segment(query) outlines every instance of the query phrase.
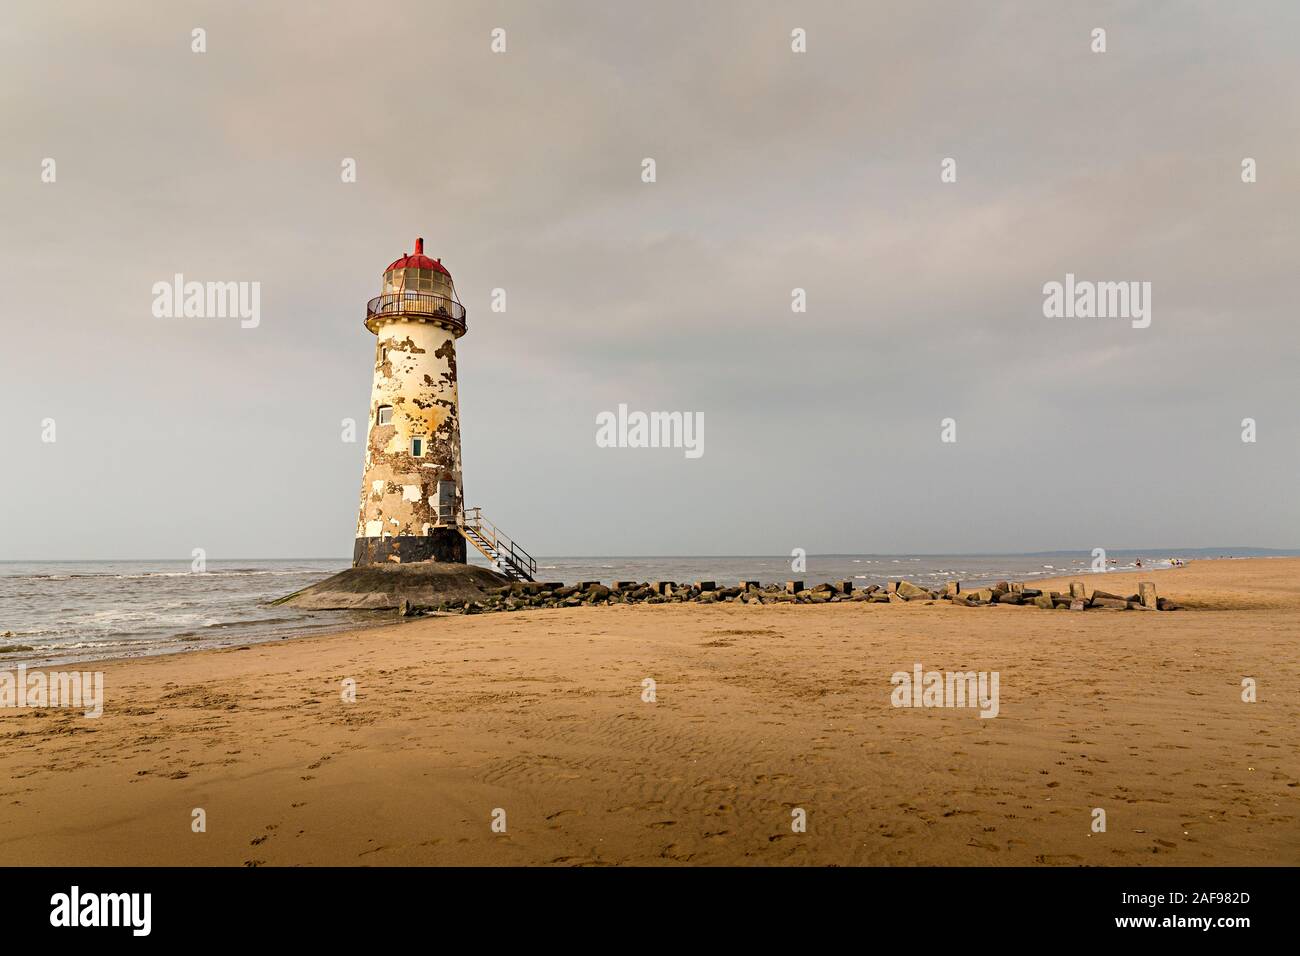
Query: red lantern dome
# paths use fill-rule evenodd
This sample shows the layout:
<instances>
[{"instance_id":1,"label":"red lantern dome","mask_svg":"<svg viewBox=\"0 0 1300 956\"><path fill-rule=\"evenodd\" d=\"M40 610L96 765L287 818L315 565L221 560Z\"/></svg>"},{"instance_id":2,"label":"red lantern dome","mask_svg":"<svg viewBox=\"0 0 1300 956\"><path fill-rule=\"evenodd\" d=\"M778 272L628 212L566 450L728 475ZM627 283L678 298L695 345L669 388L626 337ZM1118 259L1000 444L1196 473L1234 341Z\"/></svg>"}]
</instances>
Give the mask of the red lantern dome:
<instances>
[{"instance_id":1,"label":"red lantern dome","mask_svg":"<svg viewBox=\"0 0 1300 956\"><path fill-rule=\"evenodd\" d=\"M424 255L422 237L416 239L414 251L410 254L401 257L388 266L385 272L390 272L396 269L416 269L429 270L450 276L449 271L444 267L439 259L432 259Z\"/></svg>"}]
</instances>

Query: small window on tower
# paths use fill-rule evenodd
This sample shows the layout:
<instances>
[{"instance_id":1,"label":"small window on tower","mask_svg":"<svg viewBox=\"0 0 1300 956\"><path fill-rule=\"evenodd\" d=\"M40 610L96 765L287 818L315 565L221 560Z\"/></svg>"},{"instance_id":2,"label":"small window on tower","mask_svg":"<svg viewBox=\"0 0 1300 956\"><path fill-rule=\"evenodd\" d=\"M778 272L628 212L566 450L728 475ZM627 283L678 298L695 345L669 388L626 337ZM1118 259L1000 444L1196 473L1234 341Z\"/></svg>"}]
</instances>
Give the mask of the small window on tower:
<instances>
[{"instance_id":1,"label":"small window on tower","mask_svg":"<svg viewBox=\"0 0 1300 956\"><path fill-rule=\"evenodd\" d=\"M424 438L417 437L412 439L411 444L411 455L414 457L422 457L424 453Z\"/></svg>"},{"instance_id":2,"label":"small window on tower","mask_svg":"<svg viewBox=\"0 0 1300 956\"><path fill-rule=\"evenodd\" d=\"M382 426L391 424L392 418L392 406L384 405L378 408L377 417L377 424Z\"/></svg>"},{"instance_id":3,"label":"small window on tower","mask_svg":"<svg viewBox=\"0 0 1300 956\"><path fill-rule=\"evenodd\" d=\"M380 363L382 364L388 361L388 347L382 347L380 351Z\"/></svg>"}]
</instances>

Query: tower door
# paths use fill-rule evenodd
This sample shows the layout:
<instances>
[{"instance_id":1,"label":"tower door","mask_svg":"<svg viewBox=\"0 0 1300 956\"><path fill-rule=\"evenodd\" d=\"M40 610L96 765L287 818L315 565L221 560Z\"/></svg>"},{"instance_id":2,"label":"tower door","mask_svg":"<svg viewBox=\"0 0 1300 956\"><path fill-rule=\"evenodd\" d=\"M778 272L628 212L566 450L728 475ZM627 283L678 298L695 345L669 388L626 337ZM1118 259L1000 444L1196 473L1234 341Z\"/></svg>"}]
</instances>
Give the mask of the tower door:
<instances>
[{"instance_id":1,"label":"tower door","mask_svg":"<svg viewBox=\"0 0 1300 956\"><path fill-rule=\"evenodd\" d=\"M438 484L438 492L437 496L438 504L439 523L443 525L454 525L456 521L456 501L457 487L455 481L441 480Z\"/></svg>"}]
</instances>

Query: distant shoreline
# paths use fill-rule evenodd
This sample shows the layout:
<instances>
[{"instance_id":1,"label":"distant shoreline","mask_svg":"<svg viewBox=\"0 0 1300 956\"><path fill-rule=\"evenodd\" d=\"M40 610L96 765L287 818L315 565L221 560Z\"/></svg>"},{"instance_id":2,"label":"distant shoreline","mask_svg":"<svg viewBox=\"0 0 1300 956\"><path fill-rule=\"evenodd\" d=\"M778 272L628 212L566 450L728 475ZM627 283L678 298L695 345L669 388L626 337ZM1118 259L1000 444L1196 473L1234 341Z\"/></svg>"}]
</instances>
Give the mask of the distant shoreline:
<instances>
[{"instance_id":1,"label":"distant shoreline","mask_svg":"<svg viewBox=\"0 0 1300 956\"><path fill-rule=\"evenodd\" d=\"M271 601L333 572L325 568L284 579L282 588L276 575L236 568L224 570L226 586L243 587L242 575L251 574L248 580L262 582L261 596L244 598L242 590L234 591L235 613L249 615L251 620L188 625L153 640L129 634L97 641L92 635L75 638L80 648L36 643L20 629L0 619L0 646L15 649L0 653L0 670L22 663L30 667L78 667L292 641L396 623L395 611L282 611L271 606ZM738 559L744 568L729 576L709 570L727 559L688 559L699 562L693 574L658 573L640 576L614 569L603 563L614 559L597 559L574 574L555 574L544 563L538 580L564 580L568 584L594 579L608 586L614 579L671 580L681 583L704 579L715 580L720 587L735 586L741 579L758 580L765 585L801 578L807 587L851 579L859 587L904 579L938 590L949 580L961 580L964 585L987 586L1003 579L1039 583L1093 578L1096 574L1082 557L1069 567L1039 563L1039 558L1056 554L1015 556L1030 561L1017 572L993 566L984 573L969 574L951 566L969 562L943 560L928 564L918 557L848 558L827 566L829 556L809 555L807 571L791 572L787 558ZM213 570L209 579L162 571L158 585L204 590L223 581L223 570ZM1188 565L1219 561L1287 559L1286 555L1258 557L1188 558ZM151 587L148 572L113 576L138 579ZM1124 566L1107 568L1106 577L1137 570ZM1158 561L1143 569L1148 575L1165 569ZM98 590L95 574L81 582L89 589ZM57 595L61 579L43 582ZM977 558L994 566L1003 563L991 556ZM682 559L663 559L669 569ZM644 559L633 559L629 564L642 568ZM755 570L754 563L766 564L765 571ZM114 640L124 649L114 654Z\"/></svg>"}]
</instances>

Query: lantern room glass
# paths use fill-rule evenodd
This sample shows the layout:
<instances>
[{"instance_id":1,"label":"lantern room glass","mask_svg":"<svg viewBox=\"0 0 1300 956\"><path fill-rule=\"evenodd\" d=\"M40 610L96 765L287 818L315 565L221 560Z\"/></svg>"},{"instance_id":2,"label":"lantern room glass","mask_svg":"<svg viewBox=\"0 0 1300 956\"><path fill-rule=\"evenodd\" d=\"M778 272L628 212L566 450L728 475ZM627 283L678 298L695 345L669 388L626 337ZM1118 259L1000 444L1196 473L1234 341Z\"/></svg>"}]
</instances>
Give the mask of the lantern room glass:
<instances>
[{"instance_id":1,"label":"lantern room glass","mask_svg":"<svg viewBox=\"0 0 1300 956\"><path fill-rule=\"evenodd\" d=\"M425 269L406 268L393 270L385 274L383 292L387 294L404 292L411 292L431 294L440 289L441 285L435 285L434 271Z\"/></svg>"}]
</instances>

